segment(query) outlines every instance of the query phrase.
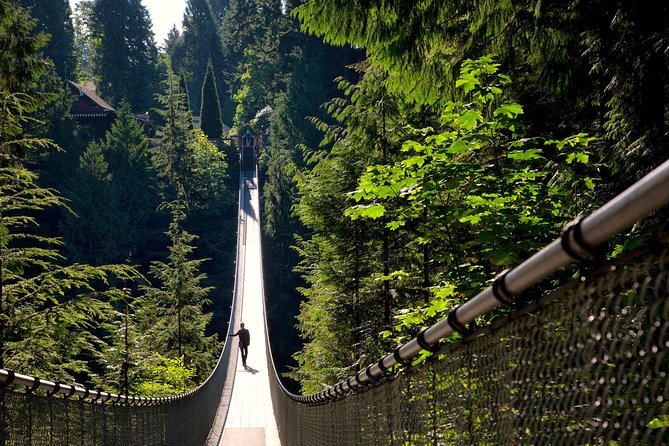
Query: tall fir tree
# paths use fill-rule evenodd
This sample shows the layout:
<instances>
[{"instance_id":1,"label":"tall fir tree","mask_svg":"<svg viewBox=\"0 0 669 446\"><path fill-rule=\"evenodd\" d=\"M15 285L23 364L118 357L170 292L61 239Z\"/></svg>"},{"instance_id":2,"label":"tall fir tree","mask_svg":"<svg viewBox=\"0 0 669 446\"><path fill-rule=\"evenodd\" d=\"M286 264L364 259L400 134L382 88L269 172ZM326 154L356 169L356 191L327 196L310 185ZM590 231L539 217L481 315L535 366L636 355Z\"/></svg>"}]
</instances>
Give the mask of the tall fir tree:
<instances>
[{"instance_id":1,"label":"tall fir tree","mask_svg":"<svg viewBox=\"0 0 669 446\"><path fill-rule=\"evenodd\" d=\"M158 131L159 144L152 151L152 159L158 175L163 179L163 200L173 200L177 195L177 188L182 187L188 190L189 176L192 169L190 165L192 160L189 154L189 147L196 137L193 129L191 112L187 102L187 96L180 86L180 76L175 75L168 63L166 76L163 82L164 92L157 97L160 107L157 111L164 124Z\"/></svg>"},{"instance_id":2,"label":"tall fir tree","mask_svg":"<svg viewBox=\"0 0 669 446\"><path fill-rule=\"evenodd\" d=\"M213 368L218 353L218 343L215 336L206 336L205 332L207 325L211 319L211 313L204 313L204 306L210 303L207 297L212 288L203 286L201 282L207 277L199 271L205 259L191 259L194 249L192 244L197 237L187 232L184 227L186 217L184 197L180 192L179 199L164 205L172 212L172 219L167 234L171 242L167 262L157 261L152 262L150 274L157 282L157 286L143 288L145 301L144 307L149 313L142 315L145 321L156 321L152 325L144 328L150 334L146 338L151 350L172 358L183 358L185 366L197 370L197 379L203 379ZM151 315L152 310L157 314Z\"/></svg>"},{"instance_id":3,"label":"tall fir tree","mask_svg":"<svg viewBox=\"0 0 669 446\"><path fill-rule=\"evenodd\" d=\"M127 99L135 112L146 111L154 106L154 94L157 90L158 84L157 59L158 55L154 41L151 22L148 11L139 0L96 0L93 9L92 33L98 44L95 56L96 60L94 66L95 74L99 82L98 88L99 94L117 107L123 99Z\"/></svg>"},{"instance_id":4,"label":"tall fir tree","mask_svg":"<svg viewBox=\"0 0 669 446\"><path fill-rule=\"evenodd\" d=\"M56 73L62 78L72 78L76 65L74 54L74 29L71 17L72 13L68 0L18 0L18 4L30 10L30 14L38 21L34 31L50 34L50 39L44 50L44 54L54 62Z\"/></svg>"},{"instance_id":5,"label":"tall fir tree","mask_svg":"<svg viewBox=\"0 0 669 446\"><path fill-rule=\"evenodd\" d=\"M188 87L187 77L184 71L181 71L179 75L179 88L180 90L185 96L186 103L191 114L193 114L192 111L192 105L189 92Z\"/></svg>"},{"instance_id":6,"label":"tall fir tree","mask_svg":"<svg viewBox=\"0 0 669 446\"><path fill-rule=\"evenodd\" d=\"M95 142L91 142L80 158L79 165L75 175L63 181L63 185L65 196L72 200L71 207L74 213L66 213L61 224L63 234L68 252L68 256L79 262L95 264L102 264L118 258L123 234L115 230L122 225L122 216L116 211L119 207L119 198L113 188L113 175L110 171L109 164L105 158L102 144Z\"/></svg>"},{"instance_id":7,"label":"tall fir tree","mask_svg":"<svg viewBox=\"0 0 669 446\"><path fill-rule=\"evenodd\" d=\"M208 0L187 0L185 13L183 18L180 48L180 58L173 54L173 67L176 72L186 72L188 76L188 89L191 94L191 105L193 110L199 111L201 107L201 88L204 82L208 64L210 60L215 73L221 73L225 65L219 32L218 24L214 17ZM217 76L217 89L222 98L226 96L226 89L223 76Z\"/></svg>"},{"instance_id":8,"label":"tall fir tree","mask_svg":"<svg viewBox=\"0 0 669 446\"><path fill-rule=\"evenodd\" d=\"M211 60L207 66L207 71L201 91L201 95L202 99L200 112L201 128L207 137L212 138L220 138L222 135L223 127L219 97L216 85L216 79L213 70Z\"/></svg>"},{"instance_id":9,"label":"tall fir tree","mask_svg":"<svg viewBox=\"0 0 669 446\"><path fill-rule=\"evenodd\" d=\"M275 50L279 43L279 29L275 23L281 12L281 6L279 1L269 0L254 0L250 1L230 0L229 6L225 14L221 28L221 37L223 52L225 57L224 80L230 96L221 94L224 122L237 114L252 118L256 112L268 104L266 100L259 108L249 107L244 108L245 112L240 113L235 109L239 107L240 97L247 97L247 92L242 91L244 87L242 77L251 78L253 71L250 67L255 59L262 59L264 50L271 49L271 55L267 55L267 59L271 59L271 64L262 68L266 71L276 70L277 55ZM263 92L270 95L277 94L279 90L273 90L276 84L268 84L266 88L260 87ZM261 46L255 43L263 40L273 26L273 39L265 42L266 46ZM247 49L254 52L254 58L245 64L244 54ZM264 74L263 79L272 79ZM254 89L257 83L252 81ZM251 96L256 97L258 92Z\"/></svg>"}]
</instances>

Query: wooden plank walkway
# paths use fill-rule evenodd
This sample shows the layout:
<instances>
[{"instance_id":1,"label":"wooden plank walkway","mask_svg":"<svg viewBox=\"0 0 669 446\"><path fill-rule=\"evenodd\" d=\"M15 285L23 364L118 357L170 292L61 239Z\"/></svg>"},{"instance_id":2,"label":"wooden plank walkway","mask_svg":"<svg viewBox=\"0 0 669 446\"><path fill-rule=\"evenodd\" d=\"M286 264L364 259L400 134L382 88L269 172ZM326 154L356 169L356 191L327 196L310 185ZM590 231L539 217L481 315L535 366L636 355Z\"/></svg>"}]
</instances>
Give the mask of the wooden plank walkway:
<instances>
[{"instance_id":1,"label":"wooden plank walkway","mask_svg":"<svg viewBox=\"0 0 669 446\"><path fill-rule=\"evenodd\" d=\"M262 282L259 207L257 180L250 171L244 171L247 179L242 182L244 190L240 197L243 201L241 208L240 240L244 245L238 262L243 262L243 268L238 268L238 273L243 270L243 277L238 277L238 288L243 288L236 304L241 306L242 315L241 320L249 331L251 339L246 368L242 364L241 357L238 357L233 390L222 438L219 445L230 446L242 445L247 446L273 446L280 445L271 399L266 349L266 331ZM238 338L228 338L229 341L238 342ZM235 333L239 328L238 324L233 329Z\"/></svg>"}]
</instances>

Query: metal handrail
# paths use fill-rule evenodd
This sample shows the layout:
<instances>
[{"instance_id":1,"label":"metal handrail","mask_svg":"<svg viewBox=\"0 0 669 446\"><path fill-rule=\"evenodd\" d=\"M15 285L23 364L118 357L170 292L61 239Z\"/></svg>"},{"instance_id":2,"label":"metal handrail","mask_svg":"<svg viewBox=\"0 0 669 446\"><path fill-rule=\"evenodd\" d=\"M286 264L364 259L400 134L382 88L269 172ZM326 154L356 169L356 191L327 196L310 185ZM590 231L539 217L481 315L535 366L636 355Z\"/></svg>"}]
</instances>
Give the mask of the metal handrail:
<instances>
[{"instance_id":1,"label":"metal handrail","mask_svg":"<svg viewBox=\"0 0 669 446\"><path fill-rule=\"evenodd\" d=\"M376 363L320 393L304 396L292 394L279 382L284 393L293 400L303 403L322 403L345 396L350 392L383 378L388 370L398 365L407 363L423 349L428 349L455 332L461 332L469 322L503 304L512 303L513 297L544 279L562 267L577 260L583 255L591 253L598 246L669 203L669 159L623 192L590 215L577 218L566 226L561 236L519 265L498 275L493 284L461 305L451 310L448 317L420 332L418 336L396 348L394 352L383 357Z\"/></svg>"},{"instance_id":2,"label":"metal handrail","mask_svg":"<svg viewBox=\"0 0 669 446\"><path fill-rule=\"evenodd\" d=\"M73 396L92 401L112 402L138 405L149 405L166 404L186 398L197 391L202 385L197 388L185 393L168 397L141 397L129 395L124 395L98 390L89 389L82 386L64 384L14 372L6 369L0 369L0 383L5 386L11 384L24 387L31 391L42 390L51 395L61 394L68 398Z\"/></svg>"}]
</instances>

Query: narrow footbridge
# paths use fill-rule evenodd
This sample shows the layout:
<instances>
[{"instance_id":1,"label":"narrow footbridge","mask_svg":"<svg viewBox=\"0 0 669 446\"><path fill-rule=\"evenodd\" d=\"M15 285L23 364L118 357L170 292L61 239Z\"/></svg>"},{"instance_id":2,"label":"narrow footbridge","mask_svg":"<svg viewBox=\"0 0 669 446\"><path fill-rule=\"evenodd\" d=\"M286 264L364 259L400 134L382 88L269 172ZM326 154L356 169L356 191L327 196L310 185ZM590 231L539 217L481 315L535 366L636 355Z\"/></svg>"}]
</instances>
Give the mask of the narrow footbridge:
<instances>
[{"instance_id":1,"label":"narrow footbridge","mask_svg":"<svg viewBox=\"0 0 669 446\"><path fill-rule=\"evenodd\" d=\"M447 318L419 332L416 337L352 376L318 394L303 396L291 394L282 386L273 366L266 321L263 288L257 172L246 163L240 175L237 268L229 332L235 332L243 321L252 334L247 366L240 365L237 338L227 342L215 369L204 384L187 394L166 398L142 398L113 394L48 381L0 369L0 439L3 445L403 445L619 444L624 445L669 444L669 238L665 236L613 262L597 259L596 247L620 234L669 203L669 160L603 207L570 223L553 242L513 269L500 273L490 286L450 312ZM581 275L549 292L538 292L535 286L569 263L582 261L589 258L580 268ZM473 329L473 320L499 306L508 306L508 316L483 329ZM459 342L443 342L460 332ZM427 351L433 353L426 361L417 361Z\"/></svg>"}]
</instances>

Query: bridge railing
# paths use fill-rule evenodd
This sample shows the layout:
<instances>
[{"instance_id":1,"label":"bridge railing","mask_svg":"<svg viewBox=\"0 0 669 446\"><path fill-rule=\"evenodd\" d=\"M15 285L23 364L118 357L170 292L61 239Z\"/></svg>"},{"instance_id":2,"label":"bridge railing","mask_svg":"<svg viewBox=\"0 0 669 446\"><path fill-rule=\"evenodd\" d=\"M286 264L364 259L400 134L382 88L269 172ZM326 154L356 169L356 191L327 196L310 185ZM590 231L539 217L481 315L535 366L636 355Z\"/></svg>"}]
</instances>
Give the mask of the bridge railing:
<instances>
[{"instance_id":1,"label":"bridge railing","mask_svg":"<svg viewBox=\"0 0 669 446\"><path fill-rule=\"evenodd\" d=\"M299 396L287 392L274 372L271 388L282 444L301 445L406 444L669 444L669 255L666 242L653 242L641 255L600 267L531 303L516 300L517 295L669 203L669 161L597 211L566 226L560 237L517 267L498 276L492 286L450 312L449 317L421 332L418 336L364 370L317 395ZM468 322L502 304L516 308L507 319L475 332L466 329ZM430 361L415 367L409 365L422 348L435 351ZM439 349L439 340L461 331L464 340Z\"/></svg>"}]
</instances>

